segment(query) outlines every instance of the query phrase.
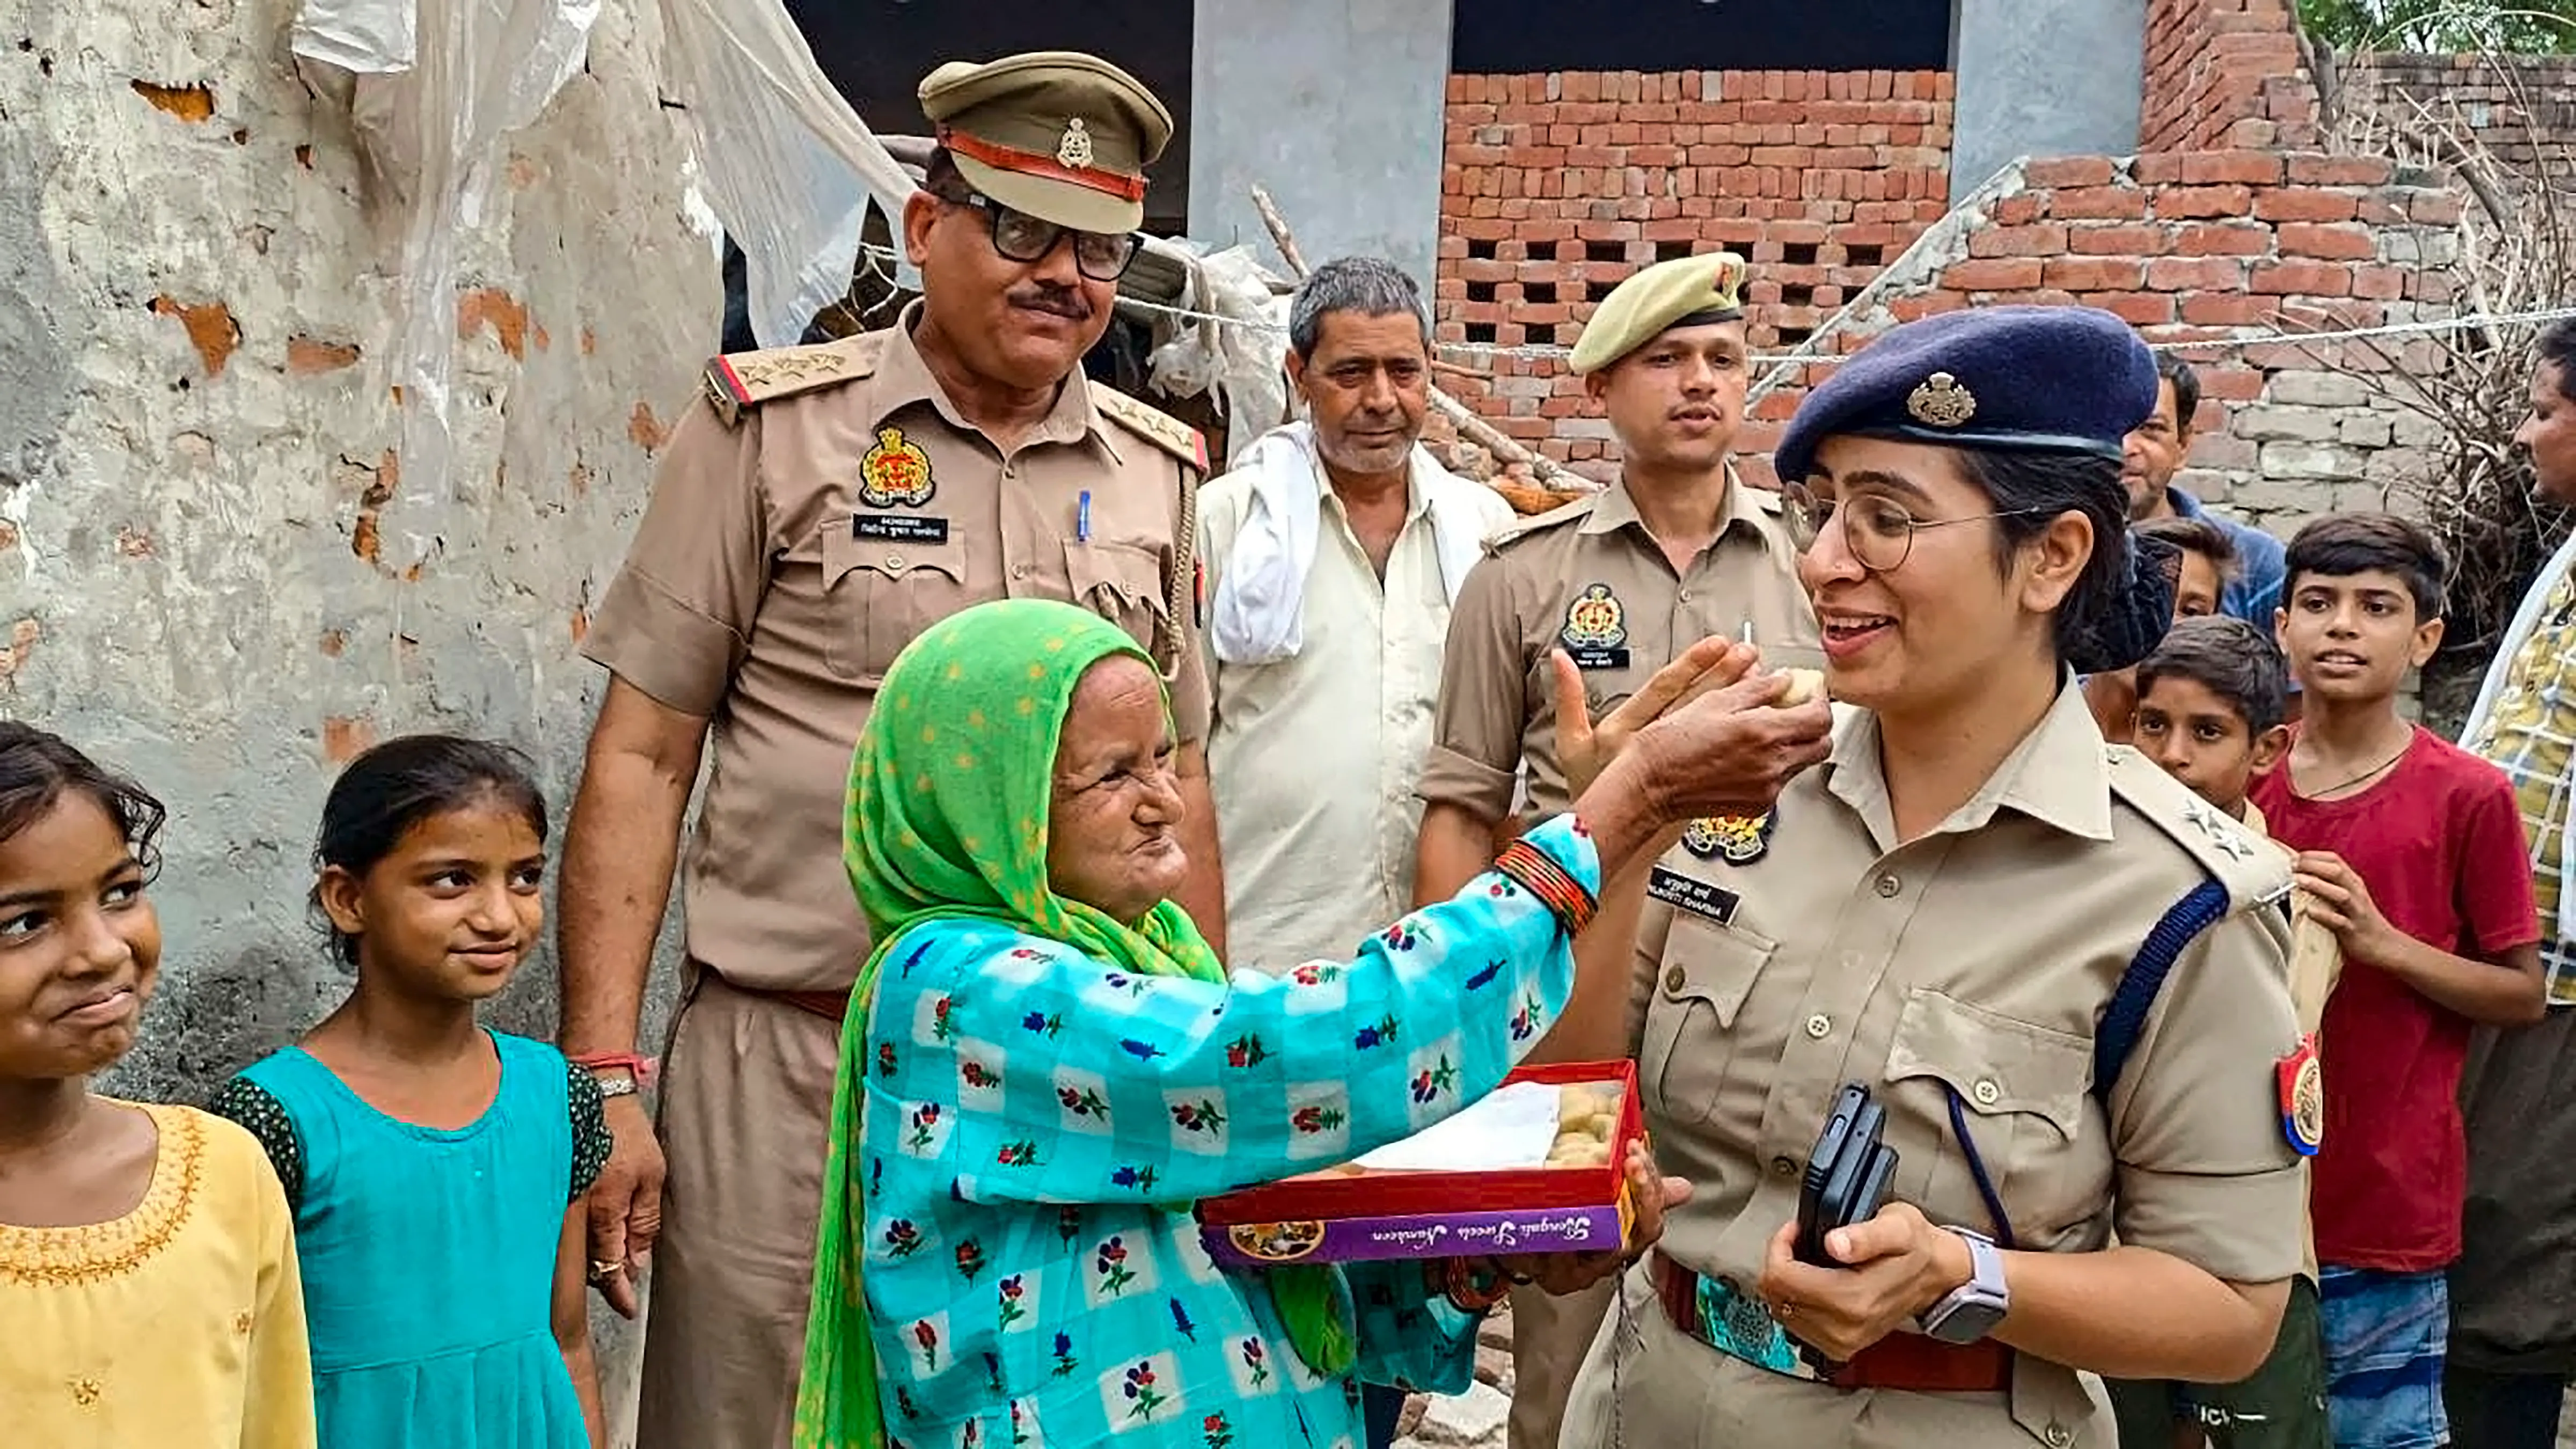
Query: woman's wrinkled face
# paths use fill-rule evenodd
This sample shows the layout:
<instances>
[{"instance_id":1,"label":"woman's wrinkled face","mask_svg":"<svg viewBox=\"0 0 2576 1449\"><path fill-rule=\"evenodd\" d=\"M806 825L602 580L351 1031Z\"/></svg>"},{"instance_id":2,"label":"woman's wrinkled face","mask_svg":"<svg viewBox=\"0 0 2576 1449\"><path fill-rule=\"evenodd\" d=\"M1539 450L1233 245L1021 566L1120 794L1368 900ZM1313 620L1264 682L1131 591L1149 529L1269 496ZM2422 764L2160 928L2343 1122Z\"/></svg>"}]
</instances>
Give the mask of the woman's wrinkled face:
<instances>
[{"instance_id":1,"label":"woman's wrinkled face","mask_svg":"<svg viewBox=\"0 0 2576 1449\"><path fill-rule=\"evenodd\" d=\"M1057 895L1088 904L1126 925L1134 925L1178 887L1188 863L1176 828L1183 812L1174 765L1175 744L1159 678L1142 660L1120 654L1091 665L1077 685L1062 726L1052 782L1047 858L1050 887Z\"/></svg>"}]
</instances>

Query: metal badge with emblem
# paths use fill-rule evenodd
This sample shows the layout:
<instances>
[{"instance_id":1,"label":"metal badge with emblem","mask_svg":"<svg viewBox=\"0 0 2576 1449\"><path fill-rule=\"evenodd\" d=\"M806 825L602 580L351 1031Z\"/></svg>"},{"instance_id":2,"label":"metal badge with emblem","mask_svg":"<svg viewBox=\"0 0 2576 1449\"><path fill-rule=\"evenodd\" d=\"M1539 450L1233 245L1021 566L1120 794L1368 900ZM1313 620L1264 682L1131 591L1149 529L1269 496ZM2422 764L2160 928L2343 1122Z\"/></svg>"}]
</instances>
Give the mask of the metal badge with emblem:
<instances>
[{"instance_id":1,"label":"metal badge with emblem","mask_svg":"<svg viewBox=\"0 0 2576 1449\"><path fill-rule=\"evenodd\" d=\"M2313 1156L2321 1146L2325 1123L2322 1070L2315 1033L2304 1036L2297 1050L2275 1064L2284 1135L2293 1149L2303 1156Z\"/></svg>"},{"instance_id":2,"label":"metal badge with emblem","mask_svg":"<svg viewBox=\"0 0 2576 1449\"><path fill-rule=\"evenodd\" d=\"M1079 116L1069 119L1056 151L1057 162L1068 168L1079 169L1091 167L1094 160L1093 144L1085 120Z\"/></svg>"},{"instance_id":3,"label":"metal badge with emblem","mask_svg":"<svg viewBox=\"0 0 2576 1449\"><path fill-rule=\"evenodd\" d=\"M1977 405L1974 395L1947 371L1936 371L1910 393L1907 400L1907 410L1915 420L1934 427L1953 428L1964 424L1974 416Z\"/></svg>"},{"instance_id":4,"label":"metal badge with emblem","mask_svg":"<svg viewBox=\"0 0 2576 1449\"><path fill-rule=\"evenodd\" d=\"M1700 859L1721 859L1730 864L1743 865L1758 861L1766 854L1776 818L1776 809L1758 817L1702 817L1689 822L1682 836L1682 845Z\"/></svg>"},{"instance_id":5,"label":"metal badge with emblem","mask_svg":"<svg viewBox=\"0 0 2576 1449\"><path fill-rule=\"evenodd\" d=\"M1624 670L1630 666L1631 653L1627 646L1623 607L1606 584L1595 583L1586 587L1569 605L1559 641L1579 668L1587 670Z\"/></svg>"}]
</instances>

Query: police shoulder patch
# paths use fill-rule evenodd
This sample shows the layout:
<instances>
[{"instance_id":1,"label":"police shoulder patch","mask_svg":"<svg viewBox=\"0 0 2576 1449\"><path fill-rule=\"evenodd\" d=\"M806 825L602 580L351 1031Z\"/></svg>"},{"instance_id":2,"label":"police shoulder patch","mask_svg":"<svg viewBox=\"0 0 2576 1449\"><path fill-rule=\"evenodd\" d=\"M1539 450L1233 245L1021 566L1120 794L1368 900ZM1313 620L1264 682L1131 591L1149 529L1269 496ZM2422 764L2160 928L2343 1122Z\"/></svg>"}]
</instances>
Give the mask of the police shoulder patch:
<instances>
[{"instance_id":1,"label":"police shoulder patch","mask_svg":"<svg viewBox=\"0 0 2576 1449\"><path fill-rule=\"evenodd\" d=\"M1104 417L1137 434L1202 473L1208 472L1210 460L1204 434L1177 419L1106 385L1090 385L1089 393L1095 409Z\"/></svg>"},{"instance_id":2,"label":"police shoulder patch","mask_svg":"<svg viewBox=\"0 0 2576 1449\"><path fill-rule=\"evenodd\" d=\"M743 412L767 402L871 376L875 371L883 344L883 334L862 334L825 343L720 355L710 361L703 376L704 391L720 419L729 426L736 424Z\"/></svg>"}]
</instances>

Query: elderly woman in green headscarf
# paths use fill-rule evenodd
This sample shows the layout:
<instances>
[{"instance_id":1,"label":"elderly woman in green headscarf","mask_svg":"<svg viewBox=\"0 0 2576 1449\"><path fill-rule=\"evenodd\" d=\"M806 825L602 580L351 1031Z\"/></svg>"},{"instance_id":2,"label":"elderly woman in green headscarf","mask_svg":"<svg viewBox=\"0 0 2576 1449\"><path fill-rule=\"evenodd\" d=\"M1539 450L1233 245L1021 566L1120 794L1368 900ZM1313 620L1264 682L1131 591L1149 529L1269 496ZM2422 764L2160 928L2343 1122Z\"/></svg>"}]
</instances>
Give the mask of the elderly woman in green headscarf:
<instances>
[{"instance_id":1,"label":"elderly woman in green headscarf","mask_svg":"<svg viewBox=\"0 0 2576 1449\"><path fill-rule=\"evenodd\" d=\"M1168 892L1183 874L1164 687L1146 656L1118 627L1074 606L1017 599L969 608L924 632L890 669L852 763L845 861L876 941L845 1028L796 1438L799 1449L926 1445L1335 1446L1360 1440L1360 1379L1455 1393L1468 1386L1488 1280L1410 1261L1228 1273L1210 1262L1188 1209L1197 1198L1334 1165L1423 1129L1493 1089L1561 1014L1577 986L1571 942L1609 873L1646 866L1683 819L1764 810L1783 779L1822 755L1825 707L1767 708L1783 681L1754 673L1751 650L1709 640L1601 730L1624 742L1572 814L1540 825L1458 895L1288 976L1228 975ZM1562 1292L1615 1270L1618 1256L1515 1264ZM1628 1162L1650 1238L1668 1189L1639 1151ZM1624 983L1600 982L1585 1000L1623 999Z\"/></svg>"}]
</instances>

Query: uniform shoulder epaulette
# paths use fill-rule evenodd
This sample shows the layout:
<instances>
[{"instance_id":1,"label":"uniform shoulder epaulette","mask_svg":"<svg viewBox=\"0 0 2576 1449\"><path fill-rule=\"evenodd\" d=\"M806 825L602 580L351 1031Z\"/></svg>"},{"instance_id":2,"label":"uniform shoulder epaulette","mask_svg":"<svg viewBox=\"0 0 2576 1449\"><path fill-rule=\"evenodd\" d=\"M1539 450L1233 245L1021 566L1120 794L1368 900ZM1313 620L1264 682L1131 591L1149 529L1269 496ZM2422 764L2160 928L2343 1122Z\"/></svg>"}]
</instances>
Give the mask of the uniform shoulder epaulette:
<instances>
[{"instance_id":1,"label":"uniform shoulder epaulette","mask_svg":"<svg viewBox=\"0 0 2576 1449\"><path fill-rule=\"evenodd\" d=\"M1785 517L1782 495L1775 489L1765 488L1737 481L1737 485L1742 495L1748 497L1756 509L1776 517Z\"/></svg>"},{"instance_id":2,"label":"uniform shoulder epaulette","mask_svg":"<svg viewBox=\"0 0 2576 1449\"><path fill-rule=\"evenodd\" d=\"M1167 414L1110 387L1094 384L1089 392L1097 412L1153 443L1203 474L1209 471L1209 454L1203 433Z\"/></svg>"},{"instance_id":3,"label":"uniform shoulder epaulette","mask_svg":"<svg viewBox=\"0 0 2576 1449\"><path fill-rule=\"evenodd\" d=\"M879 334L862 334L825 343L725 354L712 359L704 373L704 387L711 406L728 427L737 423L743 411L767 402L870 376L875 371L884 341Z\"/></svg>"},{"instance_id":4,"label":"uniform shoulder epaulette","mask_svg":"<svg viewBox=\"0 0 2576 1449\"><path fill-rule=\"evenodd\" d=\"M1519 517L1484 540L1483 549L1487 555L1494 556L1521 539L1587 518L1599 500L1600 493L1588 493L1539 514Z\"/></svg>"},{"instance_id":5,"label":"uniform shoulder epaulette","mask_svg":"<svg viewBox=\"0 0 2576 1449\"><path fill-rule=\"evenodd\" d=\"M2109 779L2114 792L2168 836L2228 890L2232 912L2285 899L2292 887L2289 857L2272 843L2210 804L2129 745L2105 746Z\"/></svg>"}]
</instances>

